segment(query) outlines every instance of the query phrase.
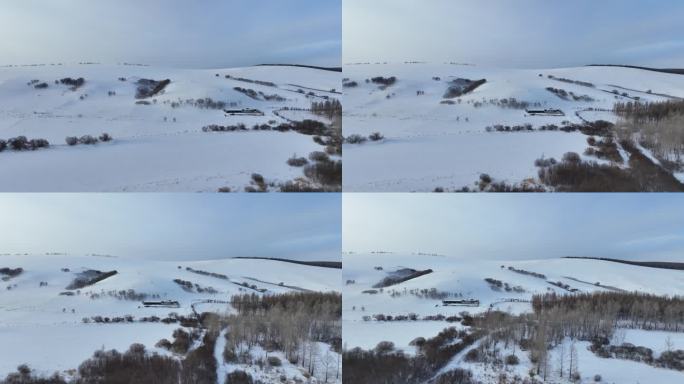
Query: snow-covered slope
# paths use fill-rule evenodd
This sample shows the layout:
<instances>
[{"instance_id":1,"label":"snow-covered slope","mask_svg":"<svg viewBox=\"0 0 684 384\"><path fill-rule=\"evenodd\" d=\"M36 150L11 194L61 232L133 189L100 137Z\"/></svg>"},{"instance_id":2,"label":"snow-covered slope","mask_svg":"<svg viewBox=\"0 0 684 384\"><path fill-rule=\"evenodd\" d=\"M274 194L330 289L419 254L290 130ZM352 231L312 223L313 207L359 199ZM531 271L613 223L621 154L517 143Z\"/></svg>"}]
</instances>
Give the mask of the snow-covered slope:
<instances>
[{"instance_id":1,"label":"snow-covered slope","mask_svg":"<svg viewBox=\"0 0 684 384\"><path fill-rule=\"evenodd\" d=\"M329 91L340 88L340 73L310 68L267 66L241 68L196 70L125 65L55 65L0 68L0 140L20 136L47 139L51 145L48 149L17 152L1 151L0 191L215 191L224 186L238 191L248 184L252 173L260 173L270 180L285 181L301 176L301 168L289 167L285 161L294 154L304 156L323 148L307 136L293 132L259 131L211 133L202 132L202 127L210 124L227 125L245 124L248 128L271 121L275 125L286 122L283 117L296 120L323 119L306 112L277 116L273 113L285 107L309 109L312 101L339 96ZM141 79L172 80L162 93L145 99L150 105L136 104L136 82ZM230 109L257 108L264 116L228 116L220 109L197 108L195 101L206 98L226 103ZM70 147L64 143L67 136L98 135L108 132L114 138L111 142ZM257 100L237 91L235 86L282 97L285 101L267 100L261 95ZM85 79L85 83L76 90L54 81L68 77ZM35 84L47 83L47 88L36 89ZM264 82L260 84L240 80L245 79Z\"/></svg>"},{"instance_id":2,"label":"snow-covered slope","mask_svg":"<svg viewBox=\"0 0 684 384\"><path fill-rule=\"evenodd\" d=\"M417 336L431 337L447 326L461 326L443 321L407 322L388 322L364 321L362 317L382 314L395 316L416 313L419 317L442 314L446 316L455 315L462 311L477 313L493 308L512 313L531 311L530 300L533 294L549 292L571 293L566 289L550 284L560 282L579 292L587 292L615 290L635 291L663 295L684 294L684 271L647 268L605 261L582 259L545 259L521 261L482 260L471 257L467 258L387 253L368 254L345 254L343 279L350 284L345 285L343 293L343 336L348 348L356 347L373 348L379 341L390 340L410 354L414 349L407 344ZM373 287L390 273L405 268L422 271L430 269L434 272L380 290ZM441 300L419 297L410 292L434 289L451 295L448 299L479 299L479 306L442 306ZM508 284L512 290L492 289L486 281L488 277ZM509 266L516 270L543 274L544 278L536 277L511 270ZM514 292L513 287L520 287L524 292ZM370 290L378 293L363 293Z\"/></svg>"},{"instance_id":3,"label":"snow-covered slope","mask_svg":"<svg viewBox=\"0 0 684 384\"><path fill-rule=\"evenodd\" d=\"M227 303L232 295L242 293L266 294L305 290L318 291L340 291L340 270L266 260L238 259L169 262L119 257L59 255L0 255L0 268L23 268L23 273L2 282L0 293L0 345L6 346L0 349L0 377L16 369L19 364L27 363L39 372L48 373L76 368L97 349L126 350L131 343L143 343L150 351L169 353L154 344L162 338L170 339L173 331L179 324L140 322L141 318L155 316L164 319L172 312L182 316L190 316L195 312L231 313L231 307ZM117 292L129 290L148 295L148 300L179 301L179 308L145 308L140 300L125 300L112 296ZM80 289L65 289L84 270L117 271L115 275ZM84 323L83 319L98 316L113 318L131 315L135 321L123 323ZM189 291L183 289L174 279L192 282L204 289L213 288L217 293ZM223 278L200 274L191 270L210 272L227 276ZM72 292L71 297L59 293Z\"/></svg>"},{"instance_id":4,"label":"snow-covered slope","mask_svg":"<svg viewBox=\"0 0 684 384\"><path fill-rule=\"evenodd\" d=\"M684 76L635 69L611 67L588 67L542 70L522 70L446 64L366 64L344 66L344 77L358 85L344 89L344 133L346 137L355 134L366 136L377 131L386 137L382 141L360 144L345 144L344 191L431 191L438 187L456 189L472 185L483 172L498 180L517 183L538 175L533 161L543 156L559 159L567 152L583 153L587 147L586 136L578 132L487 132L486 127L499 124L511 126L529 124L536 128L548 124L561 125L563 121L578 123L599 120L616 121L612 109L614 102L631 100L656 101L684 98ZM486 83L459 98L450 99L454 104L442 104L443 96L450 82L458 78L474 80L487 79ZM533 109L561 109L566 116L528 116L524 109L502 108L499 101L510 98L529 103ZM591 99L565 100L546 90L550 87L572 92L579 98L586 95ZM365 80L379 76L397 78L393 85L386 87ZM557 79L592 83L594 87L561 81Z\"/></svg>"},{"instance_id":5,"label":"snow-covered slope","mask_svg":"<svg viewBox=\"0 0 684 384\"><path fill-rule=\"evenodd\" d=\"M460 322L425 320L425 316L443 315L447 317L458 315L464 311L474 314L496 309L514 314L532 311L530 300L533 294L552 292L563 295L577 292L618 291L639 292L670 296L684 294L684 271L650 268L592 259L544 259L513 261L509 260L479 260L474 257L453 257L438 255L374 252L374 253L345 253L343 278L347 283L343 291L343 336L346 347L374 348L379 341L392 341L399 350L412 355L417 349L408 344L417 337L431 338L447 327L469 329ZM680 382L684 377L682 372L628 360L602 358L588 350L589 342L576 340L577 362L582 382L593 382L596 374L606 383L655 383L662 384ZM477 381L485 383L498 382L503 373L511 380L515 376L527 378L534 366L528 355L513 343L496 345L501 356L516 354L521 361L517 364L497 366L467 359L466 354L483 340L479 340L453 357L448 363L435 373L434 378L456 368L470 370ZM620 345L625 342L650 348L659 356L665 349L684 349L684 338L681 333L617 328L611 344ZM432 272L380 289L377 284L389 276L397 276L399 271L405 275L408 270ZM442 297L425 297L425 292L432 289L439 294L448 294L447 300L468 299L480 300L478 305L460 306L442 306ZM556 373L558 356L561 352L566 360L571 347L571 339L550 349L550 370ZM416 313L419 320L393 321L376 321L372 315L399 316ZM572 383L569 379L553 373L547 383ZM500 282L501 288L489 282Z\"/></svg>"}]
</instances>

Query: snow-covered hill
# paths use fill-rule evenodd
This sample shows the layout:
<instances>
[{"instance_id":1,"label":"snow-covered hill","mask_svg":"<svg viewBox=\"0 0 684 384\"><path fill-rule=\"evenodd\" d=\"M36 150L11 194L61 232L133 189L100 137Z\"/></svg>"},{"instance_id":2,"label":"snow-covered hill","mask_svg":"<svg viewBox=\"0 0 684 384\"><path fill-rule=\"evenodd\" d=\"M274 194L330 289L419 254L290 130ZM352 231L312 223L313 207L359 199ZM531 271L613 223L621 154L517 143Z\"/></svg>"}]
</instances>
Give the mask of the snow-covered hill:
<instances>
[{"instance_id":1,"label":"snow-covered hill","mask_svg":"<svg viewBox=\"0 0 684 384\"><path fill-rule=\"evenodd\" d=\"M664 101L684 98L684 76L622 67L586 67L543 70L519 70L448 64L362 64L345 66L344 129L345 138L355 134L366 136L378 131L384 136L383 140L358 144L345 144L344 191L432 191L436 188L457 189L472 185L483 172L496 179L516 184L537 177L535 160L542 157L560 159L565 152L585 153L587 136L577 131L568 133L557 131L488 132L487 127L531 124L534 129L550 124L560 127L564 121L572 123L601 120L614 122L616 118L611 111L616 101ZM444 98L447 88L458 79L478 80L486 79L486 83L460 97ZM530 109L561 109L565 116L532 116L525 112L525 105L510 103L511 97L518 103L527 102ZM393 85L385 86L368 80L376 77L397 78ZM554 88L567 92L564 99L546 89Z\"/></svg>"},{"instance_id":2,"label":"snow-covered hill","mask_svg":"<svg viewBox=\"0 0 684 384\"><path fill-rule=\"evenodd\" d=\"M171 339L172 332L181 326L179 322L167 324L158 320L173 317L192 317L195 312L232 313L233 309L228 303L232 295L243 293L270 294L303 291L340 292L340 270L267 260L237 259L198 261L155 261L133 258L89 255L85 256L65 255L0 255L0 268L23 269L21 273L12 277L3 275L0 305L0 377L16 369L19 364L26 363L41 374L78 368L79 364L100 349L125 351L133 343L142 343L151 351L169 355L167 350L154 346L162 338ZM69 285L86 271L118 272L92 285L79 288L66 289ZM143 307L142 300L155 301L178 301L179 307ZM175 281L192 283L192 289L185 288ZM131 316L131 320L116 323L113 319ZM110 319L108 323L95 322L97 316ZM157 321L143 321L154 316L158 317Z\"/></svg>"},{"instance_id":3,"label":"snow-covered hill","mask_svg":"<svg viewBox=\"0 0 684 384\"><path fill-rule=\"evenodd\" d=\"M417 337L433 338L446 327L467 328L459 321L451 322L446 319L450 316L460 316L463 311L473 315L495 310L516 314L532 312L530 300L534 294L554 292L560 295L588 292L637 292L671 296L684 294L684 271L650 268L590 259L481 260L474 257L453 257L435 254L375 253L345 253L343 278L346 283L343 292L343 338L347 350L357 347L372 349L381 341L392 341L397 349L411 355L416 354L416 347L408 344ZM580 369L589 381L594 374L601 374L605 383L635 383L639 382L668 383L684 378L681 372L616 359L606 360L587 350L589 342L577 342ZM672 349L684 349L682 333L629 329L616 331L613 342L619 344L625 342L648 347L659 353L664 350L668 336L673 343ZM500 371L464 360L467 349L452 359L440 372L456 368L471 369L479 380L495 380ZM510 377L516 374L525 377L532 366L525 354L520 354L520 365L507 367ZM380 283L388 277L408 276L411 271L425 272L420 276L382 288ZM457 300L472 299L480 301L475 305L444 306L441 300ZM377 314L394 317L394 321L376 321ZM417 320L396 320L396 316L409 316L416 313ZM444 315L439 320L425 320L426 316ZM555 347L549 354L558 354L559 347Z\"/></svg>"},{"instance_id":4,"label":"snow-covered hill","mask_svg":"<svg viewBox=\"0 0 684 384\"><path fill-rule=\"evenodd\" d=\"M331 90L340 88L340 73L310 68L282 66L261 66L241 68L196 70L128 65L64 65L0 67L0 139L5 140L18 136L49 140L50 148L33 151L1 151L0 191L215 191L224 186L239 191L249 184L252 173L259 173L271 181L286 181L302 176L302 169L290 166L285 162L294 154L304 157L323 148L309 137L295 132L251 131L253 125L270 124L274 126L292 120L313 119L323 121L327 120L304 111L277 113L284 108L310 109L312 101L321 101L339 96ZM171 81L159 94L142 99L136 98L137 82L142 79ZM67 146L65 137L98 136L105 132L113 137L112 141L89 145ZM240 132L203 132L202 127L213 124L227 126L244 124L250 131ZM253 108L263 112L263 116L226 115L222 108L229 109ZM57 82L63 78L84 79L84 84L76 88ZM206 98L226 104L207 108ZM256 92L256 96L237 91L237 87Z\"/></svg>"}]
</instances>

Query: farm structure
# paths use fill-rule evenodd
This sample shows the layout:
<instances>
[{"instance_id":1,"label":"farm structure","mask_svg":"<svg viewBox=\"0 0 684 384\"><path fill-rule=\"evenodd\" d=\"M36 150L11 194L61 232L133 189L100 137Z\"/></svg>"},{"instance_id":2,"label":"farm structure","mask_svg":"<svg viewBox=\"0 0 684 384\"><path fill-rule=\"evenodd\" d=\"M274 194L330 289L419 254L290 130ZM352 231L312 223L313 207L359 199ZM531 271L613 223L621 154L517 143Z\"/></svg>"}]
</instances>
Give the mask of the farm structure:
<instances>
[{"instance_id":1,"label":"farm structure","mask_svg":"<svg viewBox=\"0 0 684 384\"><path fill-rule=\"evenodd\" d=\"M474 306L476 307L480 305L480 301L476 299L458 299L456 300L443 300L442 303L443 306Z\"/></svg>"},{"instance_id":2,"label":"farm structure","mask_svg":"<svg viewBox=\"0 0 684 384\"><path fill-rule=\"evenodd\" d=\"M558 109L526 109L525 111L527 115L534 116L565 116L565 114L562 110Z\"/></svg>"},{"instance_id":3,"label":"farm structure","mask_svg":"<svg viewBox=\"0 0 684 384\"><path fill-rule=\"evenodd\" d=\"M167 300L165 301L143 301L142 303L144 307L158 307L175 308L179 308L181 304L177 301L173 301Z\"/></svg>"},{"instance_id":4,"label":"farm structure","mask_svg":"<svg viewBox=\"0 0 684 384\"><path fill-rule=\"evenodd\" d=\"M227 116L243 115L260 116L264 116L263 112L257 109L253 108L245 108L241 109L223 109Z\"/></svg>"}]
</instances>

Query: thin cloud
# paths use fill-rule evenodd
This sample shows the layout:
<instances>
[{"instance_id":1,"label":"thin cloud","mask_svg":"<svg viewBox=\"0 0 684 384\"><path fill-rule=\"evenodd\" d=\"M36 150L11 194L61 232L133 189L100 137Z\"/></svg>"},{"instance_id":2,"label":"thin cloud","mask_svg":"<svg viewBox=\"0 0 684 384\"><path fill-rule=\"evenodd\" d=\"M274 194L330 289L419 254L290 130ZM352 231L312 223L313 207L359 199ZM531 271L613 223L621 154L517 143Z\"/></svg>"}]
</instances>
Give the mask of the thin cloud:
<instances>
[{"instance_id":1,"label":"thin cloud","mask_svg":"<svg viewBox=\"0 0 684 384\"><path fill-rule=\"evenodd\" d=\"M541 0L458 0L426 0L419 3L409 0L344 0L344 23L343 35L345 44L343 58L345 62L425 60L435 62L452 61L499 67L525 67L529 68L577 66L596 63L659 66L683 65L680 45L684 42L684 3L677 0L648 1L636 0L577 0L568 2Z\"/></svg>"},{"instance_id":2,"label":"thin cloud","mask_svg":"<svg viewBox=\"0 0 684 384\"><path fill-rule=\"evenodd\" d=\"M339 260L341 244L341 211L339 194L277 194L269 195L233 194L229 196L175 194L4 194L0 198L0 253L27 253L66 252L76 254L100 253L120 256L170 260L209 259L243 256L278 257L312 260Z\"/></svg>"},{"instance_id":3,"label":"thin cloud","mask_svg":"<svg viewBox=\"0 0 684 384\"><path fill-rule=\"evenodd\" d=\"M684 247L684 226L684 196L677 195L643 194L629 195L617 194L513 195L369 194L348 194L343 197L343 250L353 252L390 251L436 253L452 256L497 259L524 259L578 256L608 257L637 260L681 261L681 251Z\"/></svg>"},{"instance_id":4,"label":"thin cloud","mask_svg":"<svg viewBox=\"0 0 684 384\"><path fill-rule=\"evenodd\" d=\"M297 0L208 0L197 2L178 0L105 0L101 1L81 0L6 0L0 7L0 34L13 37L0 40L1 64L19 64L90 61L107 63L132 62L163 66L179 66L197 68L209 68L250 65L271 62L339 66L341 59L341 49L327 45L330 40L341 42L341 1ZM318 49L301 50L296 47L326 45Z\"/></svg>"}]
</instances>

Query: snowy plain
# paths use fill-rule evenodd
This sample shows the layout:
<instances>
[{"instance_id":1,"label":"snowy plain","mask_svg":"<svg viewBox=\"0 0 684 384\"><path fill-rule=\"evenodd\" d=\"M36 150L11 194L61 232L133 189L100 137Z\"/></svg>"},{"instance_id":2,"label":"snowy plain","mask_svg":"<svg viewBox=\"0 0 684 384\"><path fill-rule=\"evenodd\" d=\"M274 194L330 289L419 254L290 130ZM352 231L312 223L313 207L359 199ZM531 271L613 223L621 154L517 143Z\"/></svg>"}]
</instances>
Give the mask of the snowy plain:
<instances>
[{"instance_id":1,"label":"snowy plain","mask_svg":"<svg viewBox=\"0 0 684 384\"><path fill-rule=\"evenodd\" d=\"M396 349L413 356L417 350L408 344L417 337L433 338L446 327L464 328L460 322L434 321L377 321L372 319L373 315L380 314L396 316L414 313L420 317L434 315L455 316L464 311L474 315L496 309L512 314L532 312L530 301L533 294L554 292L560 295L571 293L549 282L561 282L581 292L596 292L620 290L670 296L684 294L684 276L682 271L642 267L606 261L586 259L567 259L497 260L402 252L349 252L344 254L343 289L343 337L347 351L354 348L372 349L381 341L392 341ZM605 383L646 383L666 384L684 381L684 373L630 361L600 358L587 349L590 343L577 341L576 345L583 382L593 382L594 375L601 374ZM665 350L667 337L671 340L673 349L682 349L684 345L684 333L627 329L618 329L613 343L620 344L625 342L652 348L656 356ZM471 369L477 379L495 383L501 371L481 363L468 363L464 359L467 348L441 369L442 373L457 367ZM441 300L419 297L410 292L433 289L451 294L453 298L479 300L479 306L443 306ZM433 272L381 289L374 286L387 276L404 269ZM525 377L532 365L526 353L519 353L520 365L504 367L509 375ZM524 292L508 292L491 288L485 278L492 278L522 288ZM514 270L534 272L546 276L541 278L519 273ZM571 383L554 377L553 383ZM558 353L559 346L550 351L552 356Z\"/></svg>"},{"instance_id":2,"label":"snowy plain","mask_svg":"<svg viewBox=\"0 0 684 384\"><path fill-rule=\"evenodd\" d=\"M293 132L280 133L276 131L202 132L202 127L210 124L227 125L245 124L249 128L270 122L276 125L288 121L273 113L285 108L310 109L311 102L338 95L330 90L340 89L340 73L312 68L273 66L198 70L127 65L83 64L0 67L0 139L6 140L20 135L49 140L50 148L31 151L3 151L0 155L0 191L94 192L111 191L134 191L214 192L223 187L240 190L248 185L252 173L260 173L269 180L284 182L302 176L301 168L290 167L285 162L294 154L305 156L321 148L311 137ZM263 116L228 115L220 109L199 108L185 101L206 98L227 103L229 109L255 108L263 112ZM136 103L136 82L141 79L172 80L160 94L144 99L149 105ZM100 135L105 132L113 137L112 141L89 145L68 146L65 141L66 136ZM278 95L285 100L267 100L261 96L255 99L235 90L236 86L269 95ZM75 90L54 81L67 77L84 78L85 83ZM302 110L291 118L325 120ZM48 88L36 90L34 80L46 83ZM273 83L273 86L247 82L239 79Z\"/></svg>"},{"instance_id":3,"label":"snowy plain","mask_svg":"<svg viewBox=\"0 0 684 384\"><path fill-rule=\"evenodd\" d=\"M245 293L270 294L305 290L327 292L340 290L340 270L309 266L270 260L232 259L197 261L156 261L137 258L96 255L74 255L58 254L42 255L0 255L0 267L23 268L22 273L3 282L3 288L0 292L0 345L13 347L0 349L0 377L16 370L17 365L26 363L38 373L48 374L76 369L81 362L100 349L125 351L133 343L142 343L149 351L164 354L171 353L154 345L161 339L169 339L179 324L138 322L142 317L156 316L163 319L173 312L183 316L192 316L194 309L199 312L232 313L232 308L228 303L232 295ZM143 307L140 300L123 300L108 293L128 290L158 296L149 300L173 300L179 302L179 308L165 308ZM117 271L115 275L78 290L65 289L79 273L86 270ZM82 319L95 316L113 317L131 315L136 321L132 323L84 323ZM188 292L175 283L174 279L189 281L204 288L213 287L217 293ZM227 275L226 280L193 272L185 268ZM262 291L243 287L244 282ZM59 294L68 291L75 293L71 297Z\"/></svg>"},{"instance_id":4,"label":"snowy plain","mask_svg":"<svg viewBox=\"0 0 684 384\"><path fill-rule=\"evenodd\" d=\"M532 70L491 68L469 65L422 63L377 63L373 64L349 64L344 66L345 84L355 82L358 86L344 87L344 137L356 134L363 136L378 132L384 136L384 140L359 144L345 144L344 190L358 192L428 192L438 188L450 190L472 187L482 173L486 173L496 180L512 183L533 183L538 176L534 161L542 157L560 159L566 152L577 152L586 160L597 160L583 155L588 137L579 132L543 131L519 132L487 132L486 127L499 124L512 126L530 124L535 128L548 124L562 125L563 121L574 123L601 120L616 122L616 116L611 112L615 101L630 101L637 97L643 101L664 101L684 98L684 76L618 67L586 67ZM459 78L474 80L487 79L486 83L459 98L450 99L454 104L441 104L449 82ZM523 109L503 108L497 102L509 98L531 103L533 109L561 109L565 116L531 116ZM562 99L548 91L548 87L563 89L579 96L589 96L593 101ZM366 80L375 77L396 77L396 83L386 87ZM564 82L559 79L593 83L593 87Z\"/></svg>"}]
</instances>

